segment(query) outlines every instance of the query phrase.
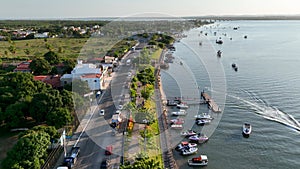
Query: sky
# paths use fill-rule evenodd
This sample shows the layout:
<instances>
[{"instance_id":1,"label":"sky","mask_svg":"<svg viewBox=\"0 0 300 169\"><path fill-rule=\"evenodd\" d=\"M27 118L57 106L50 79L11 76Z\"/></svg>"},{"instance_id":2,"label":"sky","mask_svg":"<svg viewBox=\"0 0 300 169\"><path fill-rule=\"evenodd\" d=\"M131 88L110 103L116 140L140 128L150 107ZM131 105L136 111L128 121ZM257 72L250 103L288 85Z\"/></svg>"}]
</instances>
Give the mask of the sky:
<instances>
[{"instance_id":1,"label":"sky","mask_svg":"<svg viewBox=\"0 0 300 169\"><path fill-rule=\"evenodd\" d=\"M98 17L122 17L139 16L145 13L150 13L148 16L155 14L155 16L173 16L177 17L186 16L226 15L289 15L300 14L300 0L1 0L0 7L0 19L12 19L57 18L75 18Z\"/></svg>"}]
</instances>

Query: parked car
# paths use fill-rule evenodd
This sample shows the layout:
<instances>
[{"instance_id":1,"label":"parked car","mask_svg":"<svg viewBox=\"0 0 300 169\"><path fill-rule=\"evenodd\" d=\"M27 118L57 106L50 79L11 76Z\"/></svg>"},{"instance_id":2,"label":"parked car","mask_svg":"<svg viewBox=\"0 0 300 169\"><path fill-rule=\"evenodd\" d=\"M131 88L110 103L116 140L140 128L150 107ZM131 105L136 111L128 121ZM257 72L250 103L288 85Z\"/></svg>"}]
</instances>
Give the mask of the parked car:
<instances>
[{"instance_id":1,"label":"parked car","mask_svg":"<svg viewBox=\"0 0 300 169\"><path fill-rule=\"evenodd\" d=\"M105 110L103 109L102 108L99 112L100 117L101 116L104 116L105 114Z\"/></svg>"},{"instance_id":2,"label":"parked car","mask_svg":"<svg viewBox=\"0 0 300 169\"><path fill-rule=\"evenodd\" d=\"M121 112L122 111L118 110L114 113L116 114L120 114Z\"/></svg>"},{"instance_id":3,"label":"parked car","mask_svg":"<svg viewBox=\"0 0 300 169\"><path fill-rule=\"evenodd\" d=\"M119 105L118 108L120 110L124 109L123 108L123 105Z\"/></svg>"}]
</instances>

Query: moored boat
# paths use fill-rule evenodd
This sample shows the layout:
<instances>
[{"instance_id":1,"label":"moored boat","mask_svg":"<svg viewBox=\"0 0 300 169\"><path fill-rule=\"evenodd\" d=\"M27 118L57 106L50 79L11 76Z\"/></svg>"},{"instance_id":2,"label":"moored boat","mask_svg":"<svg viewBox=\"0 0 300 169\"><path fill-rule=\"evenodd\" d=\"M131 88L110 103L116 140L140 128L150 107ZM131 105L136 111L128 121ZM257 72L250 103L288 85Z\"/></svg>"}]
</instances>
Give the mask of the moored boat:
<instances>
[{"instance_id":1,"label":"moored boat","mask_svg":"<svg viewBox=\"0 0 300 169\"><path fill-rule=\"evenodd\" d=\"M178 118L170 120L170 123L173 124L184 124L185 120L184 122L184 119L180 118Z\"/></svg>"},{"instance_id":2,"label":"moored boat","mask_svg":"<svg viewBox=\"0 0 300 169\"><path fill-rule=\"evenodd\" d=\"M172 124L171 127L173 129L183 129L183 125L181 124Z\"/></svg>"},{"instance_id":3,"label":"moored boat","mask_svg":"<svg viewBox=\"0 0 300 169\"><path fill-rule=\"evenodd\" d=\"M196 157L188 160L188 165L193 166L204 166L208 165L208 157L205 155L201 155L198 157Z\"/></svg>"},{"instance_id":4,"label":"moored boat","mask_svg":"<svg viewBox=\"0 0 300 169\"><path fill-rule=\"evenodd\" d=\"M217 39L216 42L218 44L223 44L223 41L221 39Z\"/></svg>"},{"instance_id":5,"label":"moored boat","mask_svg":"<svg viewBox=\"0 0 300 169\"><path fill-rule=\"evenodd\" d=\"M177 151L184 149L185 148L186 149L194 147L197 147L197 144L196 143L182 142L176 146L175 149L175 150L179 150Z\"/></svg>"},{"instance_id":6,"label":"moored boat","mask_svg":"<svg viewBox=\"0 0 300 169\"><path fill-rule=\"evenodd\" d=\"M244 122L242 131L244 136L249 136L251 133L252 132L252 128L251 124L247 123L245 123Z\"/></svg>"},{"instance_id":7,"label":"moored boat","mask_svg":"<svg viewBox=\"0 0 300 169\"><path fill-rule=\"evenodd\" d=\"M192 136L197 134L195 131L191 130L188 130L184 131L180 133L181 135L182 136L187 137Z\"/></svg>"},{"instance_id":8,"label":"moored boat","mask_svg":"<svg viewBox=\"0 0 300 169\"><path fill-rule=\"evenodd\" d=\"M198 149L197 147L190 147L192 148L182 149L181 154L184 155L190 155L196 153L197 153Z\"/></svg>"},{"instance_id":9,"label":"moored boat","mask_svg":"<svg viewBox=\"0 0 300 169\"><path fill-rule=\"evenodd\" d=\"M197 119L195 120L206 119L213 120L213 116L212 118L211 115L207 113L203 113L201 114L193 116Z\"/></svg>"},{"instance_id":10,"label":"moored boat","mask_svg":"<svg viewBox=\"0 0 300 169\"><path fill-rule=\"evenodd\" d=\"M183 116L187 114L188 113L184 110L180 110L176 112L172 112L171 115L176 116Z\"/></svg>"},{"instance_id":11,"label":"moored boat","mask_svg":"<svg viewBox=\"0 0 300 169\"><path fill-rule=\"evenodd\" d=\"M220 57L221 57L222 53L219 49L217 52L217 56Z\"/></svg>"},{"instance_id":12,"label":"moored boat","mask_svg":"<svg viewBox=\"0 0 300 169\"><path fill-rule=\"evenodd\" d=\"M179 103L181 104L177 104L177 108L182 109L187 109L188 107L188 105L183 103Z\"/></svg>"},{"instance_id":13,"label":"moored boat","mask_svg":"<svg viewBox=\"0 0 300 169\"><path fill-rule=\"evenodd\" d=\"M205 135L203 134L197 134L199 135L190 136L188 139L192 142L204 143L204 142L208 141L209 138Z\"/></svg>"},{"instance_id":14,"label":"moored boat","mask_svg":"<svg viewBox=\"0 0 300 169\"><path fill-rule=\"evenodd\" d=\"M196 120L196 124L199 125L203 125L207 124L211 122L211 119L198 119L200 120Z\"/></svg>"}]
</instances>

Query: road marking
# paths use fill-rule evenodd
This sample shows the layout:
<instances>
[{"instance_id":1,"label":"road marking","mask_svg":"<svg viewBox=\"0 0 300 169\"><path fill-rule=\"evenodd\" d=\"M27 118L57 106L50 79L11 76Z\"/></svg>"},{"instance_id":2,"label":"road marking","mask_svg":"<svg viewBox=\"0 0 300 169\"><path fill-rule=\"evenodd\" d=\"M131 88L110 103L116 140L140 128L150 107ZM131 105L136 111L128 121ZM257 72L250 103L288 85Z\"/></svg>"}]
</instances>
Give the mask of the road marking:
<instances>
[{"instance_id":1,"label":"road marking","mask_svg":"<svg viewBox=\"0 0 300 169\"><path fill-rule=\"evenodd\" d=\"M92 115L91 113L90 117L87 122L80 134L75 144L74 143L74 147L76 147L81 138L87 127L89 123L95 112L95 108L96 110L98 106L96 106L95 106L93 110L89 110L92 111ZM106 92L106 89L101 96L100 95L99 101L102 100L103 97ZM98 103L96 104L98 105Z\"/></svg>"}]
</instances>

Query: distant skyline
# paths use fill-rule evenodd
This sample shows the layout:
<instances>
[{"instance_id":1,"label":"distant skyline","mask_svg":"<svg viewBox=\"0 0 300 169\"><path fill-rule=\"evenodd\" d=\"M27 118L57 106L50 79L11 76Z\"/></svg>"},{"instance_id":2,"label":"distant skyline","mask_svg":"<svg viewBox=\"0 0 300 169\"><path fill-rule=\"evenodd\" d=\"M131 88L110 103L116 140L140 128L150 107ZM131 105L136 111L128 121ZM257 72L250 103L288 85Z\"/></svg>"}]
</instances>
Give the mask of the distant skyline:
<instances>
[{"instance_id":1,"label":"distant skyline","mask_svg":"<svg viewBox=\"0 0 300 169\"><path fill-rule=\"evenodd\" d=\"M139 16L144 13L152 13L146 16L170 16L180 17L195 16L218 15L300 15L300 0L185 0L187 1L179 0L105 0L47 0L28 0L24 1L20 0L1 0L0 19L43 19L76 18L101 17L122 17Z\"/></svg>"}]
</instances>

